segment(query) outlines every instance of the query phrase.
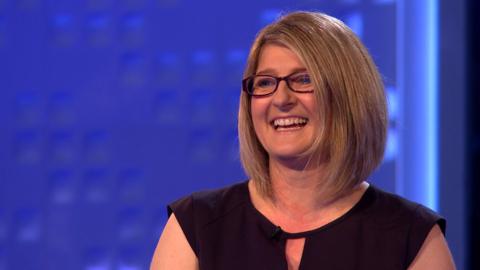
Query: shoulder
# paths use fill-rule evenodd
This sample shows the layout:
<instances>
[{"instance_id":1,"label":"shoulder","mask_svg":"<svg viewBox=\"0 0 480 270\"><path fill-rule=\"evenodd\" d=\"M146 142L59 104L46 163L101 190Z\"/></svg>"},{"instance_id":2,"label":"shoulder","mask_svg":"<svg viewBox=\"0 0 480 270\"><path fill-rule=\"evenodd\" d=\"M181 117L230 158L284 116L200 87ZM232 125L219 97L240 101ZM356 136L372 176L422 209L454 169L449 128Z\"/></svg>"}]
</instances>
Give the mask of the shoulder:
<instances>
[{"instance_id":1,"label":"shoulder","mask_svg":"<svg viewBox=\"0 0 480 270\"><path fill-rule=\"evenodd\" d=\"M198 241L197 237L200 231L208 225L227 215L249 200L247 181L217 189L195 192L187 196L180 198L167 206L168 216L174 213L182 230L195 253L198 251Z\"/></svg>"},{"instance_id":2,"label":"shoulder","mask_svg":"<svg viewBox=\"0 0 480 270\"><path fill-rule=\"evenodd\" d=\"M212 219L217 218L227 213L239 205L244 203L248 197L247 182L240 182L229 186L217 189L198 191L177 200L167 206L168 213L169 217L174 211L178 219L179 212L191 212L188 214L194 214L203 216L204 222L208 222Z\"/></svg>"},{"instance_id":3,"label":"shoulder","mask_svg":"<svg viewBox=\"0 0 480 270\"><path fill-rule=\"evenodd\" d=\"M446 227L446 222L444 218L432 210L418 203L409 200L395 194L384 191L374 186L370 186L369 191L369 206L366 212L368 216L372 218L380 225L386 225L394 223L404 226L413 226L413 230L419 226L425 226L431 229L434 224L438 224L442 232L445 233Z\"/></svg>"},{"instance_id":4,"label":"shoulder","mask_svg":"<svg viewBox=\"0 0 480 270\"><path fill-rule=\"evenodd\" d=\"M406 261L406 265L410 265L419 252L427 237L434 227L444 236L446 229L446 220L436 212L418 203L406 199L400 196L379 189L371 185L370 189L369 202L365 212L365 216L372 226L377 229L380 235L398 243L402 243L403 248L406 252L405 257Z\"/></svg>"}]
</instances>

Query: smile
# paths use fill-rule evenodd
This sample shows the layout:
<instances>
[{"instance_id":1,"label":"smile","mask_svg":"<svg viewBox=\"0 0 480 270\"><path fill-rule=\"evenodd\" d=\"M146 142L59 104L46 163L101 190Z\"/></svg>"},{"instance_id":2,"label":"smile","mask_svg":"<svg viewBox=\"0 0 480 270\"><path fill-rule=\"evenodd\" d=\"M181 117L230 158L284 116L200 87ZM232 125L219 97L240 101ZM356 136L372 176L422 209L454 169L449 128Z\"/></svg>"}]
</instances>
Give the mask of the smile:
<instances>
[{"instance_id":1,"label":"smile","mask_svg":"<svg viewBox=\"0 0 480 270\"><path fill-rule=\"evenodd\" d=\"M280 118L272 120L271 123L275 130L284 130L297 129L301 128L307 124L308 123L308 119L307 118L299 117L290 117L288 118Z\"/></svg>"}]
</instances>

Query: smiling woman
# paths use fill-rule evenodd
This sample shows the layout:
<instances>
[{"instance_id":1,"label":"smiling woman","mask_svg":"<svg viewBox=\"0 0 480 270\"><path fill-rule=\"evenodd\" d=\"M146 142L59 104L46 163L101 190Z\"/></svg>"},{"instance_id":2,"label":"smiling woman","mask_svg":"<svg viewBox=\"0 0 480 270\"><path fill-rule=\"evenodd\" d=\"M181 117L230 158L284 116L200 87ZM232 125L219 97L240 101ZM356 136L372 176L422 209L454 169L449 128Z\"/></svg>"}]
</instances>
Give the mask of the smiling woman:
<instances>
[{"instance_id":1,"label":"smiling woman","mask_svg":"<svg viewBox=\"0 0 480 270\"><path fill-rule=\"evenodd\" d=\"M313 86L310 81L309 76L303 64L295 53L285 47L276 45L265 45L260 54L257 75L253 77L272 76L269 78L276 78L275 76L285 76L285 82L274 80L276 82L271 89L275 91L259 96L254 96L250 103L252 120L255 133L262 146L269 155L270 164L282 160L293 160L303 157L309 159L304 153L311 147L320 124L316 99L312 92ZM259 91L266 87L262 84L253 84L251 92L255 95ZM308 82L301 85L301 90L297 90L295 80L303 80L308 77ZM307 164L301 161L296 164ZM260 83L265 79L259 79Z\"/></svg>"},{"instance_id":2,"label":"smiling woman","mask_svg":"<svg viewBox=\"0 0 480 270\"><path fill-rule=\"evenodd\" d=\"M387 120L384 90L379 74L367 51L352 31L340 21L322 13L294 12L280 18L260 31L252 46L243 78L238 123L241 159L249 180L235 185L212 191L198 192L169 204L169 219L160 239L150 269L290 269L455 269L445 239L445 220L427 208L376 188L367 182L367 178L381 161L385 145Z\"/></svg>"}]
</instances>

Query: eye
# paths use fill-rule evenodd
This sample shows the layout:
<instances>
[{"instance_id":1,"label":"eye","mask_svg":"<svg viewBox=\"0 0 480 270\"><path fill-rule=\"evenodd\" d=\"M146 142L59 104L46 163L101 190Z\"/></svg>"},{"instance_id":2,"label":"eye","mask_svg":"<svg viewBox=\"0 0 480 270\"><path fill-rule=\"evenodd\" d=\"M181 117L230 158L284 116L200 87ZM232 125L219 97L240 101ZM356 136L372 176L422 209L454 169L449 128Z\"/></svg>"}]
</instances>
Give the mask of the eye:
<instances>
[{"instance_id":1,"label":"eye","mask_svg":"<svg viewBox=\"0 0 480 270\"><path fill-rule=\"evenodd\" d=\"M268 77L257 77L254 82L254 88L268 88L274 86L275 86L276 82L275 79Z\"/></svg>"},{"instance_id":2,"label":"eye","mask_svg":"<svg viewBox=\"0 0 480 270\"><path fill-rule=\"evenodd\" d=\"M290 77L289 81L296 84L305 85L309 85L311 84L311 80L309 74L307 73L302 73L300 74L295 74Z\"/></svg>"}]
</instances>

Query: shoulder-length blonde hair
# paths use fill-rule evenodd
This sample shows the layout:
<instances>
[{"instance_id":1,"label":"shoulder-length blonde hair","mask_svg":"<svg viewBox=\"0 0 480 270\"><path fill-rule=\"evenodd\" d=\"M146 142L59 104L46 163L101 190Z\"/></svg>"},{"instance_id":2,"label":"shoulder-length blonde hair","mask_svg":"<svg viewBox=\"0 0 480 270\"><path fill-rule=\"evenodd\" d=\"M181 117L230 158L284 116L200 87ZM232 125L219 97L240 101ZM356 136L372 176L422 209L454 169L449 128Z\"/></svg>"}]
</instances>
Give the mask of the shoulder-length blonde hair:
<instances>
[{"instance_id":1,"label":"shoulder-length blonde hair","mask_svg":"<svg viewBox=\"0 0 480 270\"><path fill-rule=\"evenodd\" d=\"M312 156L323 156L315 162L322 162L327 174L321 181L322 188L327 188L332 199L347 192L367 178L382 160L386 141L387 115L385 96L382 80L367 50L352 31L342 22L325 14L313 12L294 12L285 15L261 30L254 41L249 54L244 73L244 78L255 74L261 49L266 44L275 44L284 46L296 53L304 64L310 75L315 88L314 94L317 100L320 125L317 136L308 153ZM269 156L255 134L251 115L250 96L243 90L240 99L238 126L241 162L248 176L252 179L260 193L268 196L272 194L269 172Z\"/></svg>"}]
</instances>

